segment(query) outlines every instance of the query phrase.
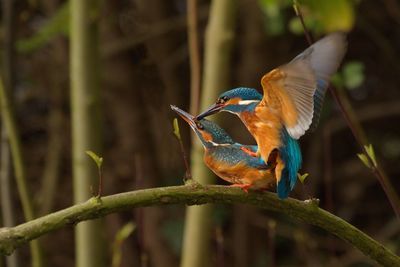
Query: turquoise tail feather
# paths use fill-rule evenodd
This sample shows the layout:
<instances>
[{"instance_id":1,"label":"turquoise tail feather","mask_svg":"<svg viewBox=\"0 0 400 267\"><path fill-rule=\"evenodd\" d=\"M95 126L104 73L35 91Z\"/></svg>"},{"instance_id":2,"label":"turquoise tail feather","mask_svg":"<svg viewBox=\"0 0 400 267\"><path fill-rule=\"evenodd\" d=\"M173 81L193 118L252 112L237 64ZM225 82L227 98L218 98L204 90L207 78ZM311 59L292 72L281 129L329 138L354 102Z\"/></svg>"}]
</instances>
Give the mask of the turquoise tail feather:
<instances>
[{"instance_id":1,"label":"turquoise tail feather","mask_svg":"<svg viewBox=\"0 0 400 267\"><path fill-rule=\"evenodd\" d=\"M301 151L298 142L294 139L287 133L286 129L283 129L282 134L282 140L284 145L279 150L281 158L285 165L285 167L282 171L281 179L277 185L277 193L279 198L283 199L287 198L289 194L293 189L296 184L298 170L300 169L302 160Z\"/></svg>"}]
</instances>

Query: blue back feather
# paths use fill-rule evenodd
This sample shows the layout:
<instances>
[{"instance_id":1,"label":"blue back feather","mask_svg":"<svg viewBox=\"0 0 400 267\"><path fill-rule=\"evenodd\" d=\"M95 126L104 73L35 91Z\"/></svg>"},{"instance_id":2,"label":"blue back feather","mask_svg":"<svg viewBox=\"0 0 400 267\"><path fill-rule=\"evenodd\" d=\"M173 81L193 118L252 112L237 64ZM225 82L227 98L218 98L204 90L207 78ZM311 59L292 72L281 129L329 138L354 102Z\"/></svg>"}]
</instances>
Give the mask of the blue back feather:
<instances>
[{"instance_id":1,"label":"blue back feather","mask_svg":"<svg viewBox=\"0 0 400 267\"><path fill-rule=\"evenodd\" d=\"M263 96L257 90L253 88L242 87L238 87L225 92L220 95L219 98L227 97L231 99L231 98L235 98L237 97L243 100L262 100Z\"/></svg>"},{"instance_id":2,"label":"blue back feather","mask_svg":"<svg viewBox=\"0 0 400 267\"><path fill-rule=\"evenodd\" d=\"M208 153L216 160L225 163L234 165L243 162L248 166L253 168L260 169L265 169L269 168L262 159L261 157L255 157L251 156L244 152L241 148L244 147L252 151L252 152L256 152L259 148L255 145L244 145L234 142L230 136L220 127L215 123L206 119L203 119L197 122L204 126L203 131L211 134L213 142L208 142L204 140L201 133L196 128L195 132L208 150ZM217 144L222 144L224 145L215 146L215 142Z\"/></svg>"},{"instance_id":3,"label":"blue back feather","mask_svg":"<svg viewBox=\"0 0 400 267\"><path fill-rule=\"evenodd\" d=\"M242 100L250 100L261 101L263 97L256 89L243 87L239 87L225 92L220 95L219 98L227 97L228 99L239 98ZM226 106L221 109L235 114L237 114L246 111L252 112L259 103L260 102L254 102L256 103L251 103L247 105L239 105L231 104Z\"/></svg>"},{"instance_id":4,"label":"blue back feather","mask_svg":"<svg viewBox=\"0 0 400 267\"><path fill-rule=\"evenodd\" d=\"M206 119L201 119L203 120L198 121L204 128L204 129L207 133L211 134L212 140L214 143L221 144L234 144L233 140L228 134L225 130L220 127L215 123ZM199 131L198 129L194 129L194 130L198 137L204 145L206 147L210 147L214 146L212 143L204 140L202 135Z\"/></svg>"},{"instance_id":5,"label":"blue back feather","mask_svg":"<svg viewBox=\"0 0 400 267\"><path fill-rule=\"evenodd\" d=\"M249 155L240 149L241 147L245 147L253 151L256 151L257 147L253 150L253 146L248 146L236 143L228 146L218 146L210 147L208 150L209 155L213 157L213 159L217 161L222 163L234 165L238 164L242 162L246 164L248 167L253 168L260 169L260 170L269 168L262 159L261 157L254 157Z\"/></svg>"},{"instance_id":6,"label":"blue back feather","mask_svg":"<svg viewBox=\"0 0 400 267\"><path fill-rule=\"evenodd\" d=\"M282 159L285 164L285 168L282 171L282 175L280 180L277 186L277 193L279 198L284 199L288 197L290 191L293 190L297 180L297 173L301 166L302 159L301 152L298 142L289 135L285 128L283 128L282 133L282 140L284 145L279 149L280 153Z\"/></svg>"}]
</instances>

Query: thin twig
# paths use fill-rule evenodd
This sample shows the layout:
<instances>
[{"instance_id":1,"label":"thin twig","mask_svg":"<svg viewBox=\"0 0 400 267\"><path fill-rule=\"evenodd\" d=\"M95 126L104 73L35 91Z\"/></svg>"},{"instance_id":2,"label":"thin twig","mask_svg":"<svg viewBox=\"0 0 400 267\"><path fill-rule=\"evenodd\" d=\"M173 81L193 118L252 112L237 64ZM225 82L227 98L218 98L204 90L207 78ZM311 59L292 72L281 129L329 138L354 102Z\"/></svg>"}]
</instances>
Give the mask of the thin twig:
<instances>
[{"instance_id":1,"label":"thin twig","mask_svg":"<svg viewBox=\"0 0 400 267\"><path fill-rule=\"evenodd\" d=\"M201 77L201 68L199 47L198 28L198 21L197 0L188 0L187 5L187 13L188 33L188 37L189 55L191 76L190 99L190 110L191 114L198 114L199 110L200 95Z\"/></svg>"},{"instance_id":2,"label":"thin twig","mask_svg":"<svg viewBox=\"0 0 400 267\"><path fill-rule=\"evenodd\" d=\"M184 181L191 180L192 178L192 176L190 166L188 162L188 158L185 150L184 147L183 143L181 139L178 139L180 146L181 153L183 158L186 170L185 174Z\"/></svg>"},{"instance_id":3,"label":"thin twig","mask_svg":"<svg viewBox=\"0 0 400 267\"><path fill-rule=\"evenodd\" d=\"M100 198L101 198L102 194L103 177L102 171L101 167L99 168L98 169L98 173L99 177L98 188L97 197Z\"/></svg>"},{"instance_id":4,"label":"thin twig","mask_svg":"<svg viewBox=\"0 0 400 267\"><path fill-rule=\"evenodd\" d=\"M15 209L12 194L14 189L11 183L12 178L11 173L10 149L8 144L7 133L3 126L1 129L1 140L0 163L0 174L1 206L2 226L6 227L10 227L15 226ZM13 255L5 259L8 267L15 267L19 266L18 260L20 255Z\"/></svg>"},{"instance_id":5,"label":"thin twig","mask_svg":"<svg viewBox=\"0 0 400 267\"><path fill-rule=\"evenodd\" d=\"M369 122L374 120L387 119L385 118L395 117L400 115L400 101L387 101L364 106L362 108L355 110L355 114L357 118L358 118L360 122ZM343 119L339 117L335 117L330 119L325 123L332 133L332 135L345 129L347 126Z\"/></svg>"},{"instance_id":6,"label":"thin twig","mask_svg":"<svg viewBox=\"0 0 400 267\"><path fill-rule=\"evenodd\" d=\"M179 143L181 152L185 166L186 169L184 179L183 178L184 182L185 182L192 179L192 175L191 170L186 152L184 147L183 142L181 138L178 121L175 118L174 120L174 135L178 141Z\"/></svg>"},{"instance_id":7,"label":"thin twig","mask_svg":"<svg viewBox=\"0 0 400 267\"><path fill-rule=\"evenodd\" d=\"M329 90L331 93L343 116L355 139L361 150L366 157L371 167L372 172L378 180L386 195L397 217L400 218L400 199L393 186L385 173L378 163L376 166L369 154L366 150L365 145L369 143L366 139L364 143L362 140L362 136L365 136L364 132L360 125L357 126L356 118L351 118L349 111L345 107L340 97L336 88L332 86L328 86ZM302 23L303 28L306 38L311 46L313 42L313 38L306 27L300 7L295 0L293 6L296 14L299 18Z\"/></svg>"},{"instance_id":8,"label":"thin twig","mask_svg":"<svg viewBox=\"0 0 400 267\"><path fill-rule=\"evenodd\" d=\"M312 37L307 29L306 25L305 24L304 18L301 11L300 6L297 0L293 0L293 8L297 17L299 18L304 31L305 36L310 46L314 41Z\"/></svg>"},{"instance_id":9,"label":"thin twig","mask_svg":"<svg viewBox=\"0 0 400 267\"><path fill-rule=\"evenodd\" d=\"M26 181L26 173L22 150L22 146L19 137L19 133L16 122L14 110L10 99L9 92L4 88L2 79L0 76L0 93L1 115L4 125L7 131L12 158L12 161L15 173L15 177L25 218L28 221L34 219L34 214L31 199ZM32 264L33 267L37 267L42 266L43 262L40 246L38 241L31 242Z\"/></svg>"}]
</instances>

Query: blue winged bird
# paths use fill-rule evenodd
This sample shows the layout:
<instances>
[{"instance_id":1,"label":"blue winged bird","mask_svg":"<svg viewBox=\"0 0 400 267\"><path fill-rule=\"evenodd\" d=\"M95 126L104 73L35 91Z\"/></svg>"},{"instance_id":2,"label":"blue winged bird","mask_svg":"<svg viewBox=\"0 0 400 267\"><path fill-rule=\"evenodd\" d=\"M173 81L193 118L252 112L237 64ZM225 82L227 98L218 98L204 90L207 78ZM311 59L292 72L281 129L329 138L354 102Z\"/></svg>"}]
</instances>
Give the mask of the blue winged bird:
<instances>
[{"instance_id":1,"label":"blue winged bird","mask_svg":"<svg viewBox=\"0 0 400 267\"><path fill-rule=\"evenodd\" d=\"M214 122L204 119L198 120L193 116L175 106L171 106L171 109L175 111L181 118L187 122L200 140L204 148L204 163L218 176L228 182L234 184L231 186L240 187L246 192L250 189L266 189L275 183L274 165L266 165L261 157L250 155L242 149L244 148L255 153L257 150L257 146L245 145L234 142L230 136L220 127Z\"/></svg>"},{"instance_id":2,"label":"blue winged bird","mask_svg":"<svg viewBox=\"0 0 400 267\"><path fill-rule=\"evenodd\" d=\"M288 63L277 68L264 75L261 80L263 96L254 88L238 88L227 91L220 95L216 102L196 117L200 119L220 111L226 111L237 115L245 125L257 142L258 148L256 153L250 150L243 148L249 155L260 156L267 164L275 160L276 164L275 172L278 197L286 198L297 182L297 173L301 166L301 151L297 140L308 130L317 126L324 97L328 87L330 77L336 72L344 56L347 46L346 36L341 33L333 33L315 43ZM274 160L269 156L274 152ZM276 156L274 151L278 151Z\"/></svg>"}]
</instances>

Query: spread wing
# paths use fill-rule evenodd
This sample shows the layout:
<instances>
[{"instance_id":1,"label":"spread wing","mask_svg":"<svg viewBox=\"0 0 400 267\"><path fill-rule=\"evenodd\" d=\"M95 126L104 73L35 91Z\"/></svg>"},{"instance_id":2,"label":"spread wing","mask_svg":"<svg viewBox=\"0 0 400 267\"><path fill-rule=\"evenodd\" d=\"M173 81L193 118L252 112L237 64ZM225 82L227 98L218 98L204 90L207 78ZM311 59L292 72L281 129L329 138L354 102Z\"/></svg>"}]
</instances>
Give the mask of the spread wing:
<instances>
[{"instance_id":1,"label":"spread wing","mask_svg":"<svg viewBox=\"0 0 400 267\"><path fill-rule=\"evenodd\" d=\"M262 101L266 106L276 108L280 113L285 127L292 138L298 139L312 126L317 125L322 106L323 101L329 82L330 77L335 73L344 55L347 46L345 34L335 33L329 35L315 43L287 64L275 69L263 76L261 82L264 92L264 96Z\"/></svg>"}]
</instances>

